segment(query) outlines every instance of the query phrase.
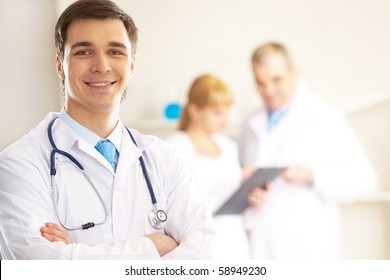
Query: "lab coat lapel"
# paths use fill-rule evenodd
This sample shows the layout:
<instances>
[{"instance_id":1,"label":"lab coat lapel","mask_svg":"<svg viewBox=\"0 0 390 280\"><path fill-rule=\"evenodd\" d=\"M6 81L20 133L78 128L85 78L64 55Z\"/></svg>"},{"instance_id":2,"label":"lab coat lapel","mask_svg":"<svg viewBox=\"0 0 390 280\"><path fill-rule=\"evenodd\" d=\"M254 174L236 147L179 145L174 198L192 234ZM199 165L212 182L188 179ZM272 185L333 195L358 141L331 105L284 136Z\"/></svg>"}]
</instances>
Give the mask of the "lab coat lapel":
<instances>
[{"instance_id":1,"label":"lab coat lapel","mask_svg":"<svg viewBox=\"0 0 390 280\"><path fill-rule=\"evenodd\" d=\"M263 139L266 135L268 133L267 130L267 118L266 109L264 108L254 115L254 117L249 120L249 126L251 130L254 134L258 140Z\"/></svg>"},{"instance_id":2,"label":"lab coat lapel","mask_svg":"<svg viewBox=\"0 0 390 280\"><path fill-rule=\"evenodd\" d=\"M83 139L81 138L69 127L60 119L57 119L54 125L53 130L53 138L56 145L58 149L65 151L71 154L84 166L85 159L83 160L79 160L82 158L81 153L88 155L94 160L105 167L114 177L114 171L109 163L96 149ZM58 160L67 160L62 157L59 157Z\"/></svg>"},{"instance_id":3,"label":"lab coat lapel","mask_svg":"<svg viewBox=\"0 0 390 280\"><path fill-rule=\"evenodd\" d=\"M110 173L114 176L115 175L114 171L112 167L109 163L100 152L95 149L96 148L92 146L83 139L77 139L74 146L75 146L75 149L77 149L89 155L97 161L107 169L108 169Z\"/></svg>"},{"instance_id":4,"label":"lab coat lapel","mask_svg":"<svg viewBox=\"0 0 390 280\"><path fill-rule=\"evenodd\" d=\"M117 179L119 180L118 184L122 184L122 180L126 177L125 175L127 174L130 167L134 164L138 164L138 160L141 155L142 155L142 151L133 143L125 127L123 125L122 127L122 141L116 174L117 174Z\"/></svg>"},{"instance_id":5,"label":"lab coat lapel","mask_svg":"<svg viewBox=\"0 0 390 280\"><path fill-rule=\"evenodd\" d=\"M290 143L297 140L302 133L302 129L304 129L307 116L305 112L308 110L306 100L308 99L307 92L304 87L298 86L295 93L287 113L265 138L263 138L261 142L262 160L264 165L283 165L292 161L291 154L295 153L291 149Z\"/></svg>"}]
</instances>

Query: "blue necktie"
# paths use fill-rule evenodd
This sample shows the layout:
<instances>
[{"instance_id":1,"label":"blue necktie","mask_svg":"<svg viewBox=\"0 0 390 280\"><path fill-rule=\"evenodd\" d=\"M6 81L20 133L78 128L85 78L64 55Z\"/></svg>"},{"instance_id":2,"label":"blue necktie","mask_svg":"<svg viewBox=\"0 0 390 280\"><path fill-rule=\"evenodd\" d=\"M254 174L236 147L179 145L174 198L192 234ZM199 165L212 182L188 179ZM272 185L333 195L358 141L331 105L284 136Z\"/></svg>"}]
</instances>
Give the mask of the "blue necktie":
<instances>
[{"instance_id":1,"label":"blue necktie","mask_svg":"<svg viewBox=\"0 0 390 280\"><path fill-rule=\"evenodd\" d=\"M112 167L115 172L116 169L116 159L115 161L116 153L116 148L112 142L108 140L101 140L96 144L95 148L105 157Z\"/></svg>"},{"instance_id":2,"label":"blue necktie","mask_svg":"<svg viewBox=\"0 0 390 280\"><path fill-rule=\"evenodd\" d=\"M269 112L268 115L268 131L271 131L279 122L285 115L287 112L287 110L285 109L282 110L273 112Z\"/></svg>"}]
</instances>

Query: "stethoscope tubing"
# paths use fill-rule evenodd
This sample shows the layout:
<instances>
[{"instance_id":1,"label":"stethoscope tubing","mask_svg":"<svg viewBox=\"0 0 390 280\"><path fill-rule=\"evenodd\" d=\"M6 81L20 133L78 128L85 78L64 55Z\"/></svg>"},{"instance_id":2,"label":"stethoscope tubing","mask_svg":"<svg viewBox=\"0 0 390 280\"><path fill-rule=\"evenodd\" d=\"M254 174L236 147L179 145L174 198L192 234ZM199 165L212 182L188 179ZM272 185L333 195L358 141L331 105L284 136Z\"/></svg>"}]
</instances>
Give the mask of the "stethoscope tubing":
<instances>
[{"instance_id":1,"label":"stethoscope tubing","mask_svg":"<svg viewBox=\"0 0 390 280\"><path fill-rule=\"evenodd\" d=\"M144 160L142 156L140 156L139 160L141 165L142 171L147 184L147 185L151 198L152 203L155 207L157 204L157 202L152 185L150 179L149 175L146 168ZM138 147L134 138L129 129L125 126L127 131L131 138L134 144Z\"/></svg>"},{"instance_id":2,"label":"stethoscope tubing","mask_svg":"<svg viewBox=\"0 0 390 280\"><path fill-rule=\"evenodd\" d=\"M57 217L61 225L65 228L69 230L86 229L105 223L108 217L108 211L102 198L95 187L92 182L85 173L84 168L80 162L70 154L62 150L58 149L54 141L52 133L52 128L55 122L58 117L56 117L52 120L51 120L48 126L48 138L51 145L52 149L50 156L50 168L51 186L56 188L55 183L56 168L55 161L55 157L56 153L60 154L64 156L73 162L81 171L88 182L90 183L104 208L105 213L105 217L103 221L98 223L89 222L85 224L81 225L81 227L73 228L68 227L62 223L59 217L56 204L54 199L52 196L53 204ZM162 210L158 210L157 204L157 200L151 182L142 154L139 159L144 177L150 194L151 200L153 207L154 217L160 211L165 214L165 220L159 220L163 223L159 224L154 224L154 219L151 217L148 218L153 227L158 229L163 228L164 224L166 220L166 213ZM133 143L138 147L138 146L134 138L129 129L125 126L126 129Z\"/></svg>"}]
</instances>

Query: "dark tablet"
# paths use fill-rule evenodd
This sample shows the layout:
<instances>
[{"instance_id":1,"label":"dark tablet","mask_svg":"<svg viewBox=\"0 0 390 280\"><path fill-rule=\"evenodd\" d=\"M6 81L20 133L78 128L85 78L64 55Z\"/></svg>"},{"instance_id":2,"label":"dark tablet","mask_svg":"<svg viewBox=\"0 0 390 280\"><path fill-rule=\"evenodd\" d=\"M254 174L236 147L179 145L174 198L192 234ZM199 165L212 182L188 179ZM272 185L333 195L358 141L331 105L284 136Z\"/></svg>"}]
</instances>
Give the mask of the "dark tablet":
<instances>
[{"instance_id":1,"label":"dark tablet","mask_svg":"<svg viewBox=\"0 0 390 280\"><path fill-rule=\"evenodd\" d=\"M257 187L264 188L267 181L271 181L279 175L284 168L260 168L247 180L243 184L213 215L234 214L241 214L245 209L248 205L247 201L247 197L252 188Z\"/></svg>"}]
</instances>

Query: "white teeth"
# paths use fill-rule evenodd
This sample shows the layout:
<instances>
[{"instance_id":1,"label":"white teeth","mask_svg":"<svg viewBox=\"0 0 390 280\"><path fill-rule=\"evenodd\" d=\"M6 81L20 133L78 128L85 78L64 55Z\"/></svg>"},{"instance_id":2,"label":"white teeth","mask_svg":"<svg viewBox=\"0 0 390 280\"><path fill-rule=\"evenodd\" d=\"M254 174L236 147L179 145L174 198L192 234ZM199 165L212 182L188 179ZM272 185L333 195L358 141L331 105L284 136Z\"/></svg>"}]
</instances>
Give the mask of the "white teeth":
<instances>
[{"instance_id":1,"label":"white teeth","mask_svg":"<svg viewBox=\"0 0 390 280\"><path fill-rule=\"evenodd\" d=\"M112 84L110 83L88 83L88 85L95 87L102 87L107 86Z\"/></svg>"}]
</instances>

